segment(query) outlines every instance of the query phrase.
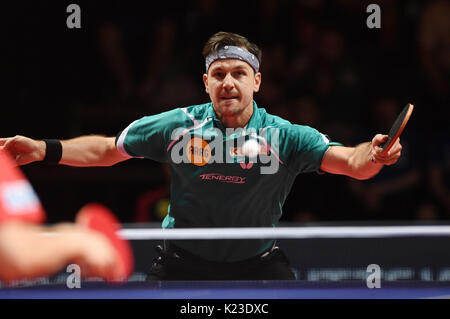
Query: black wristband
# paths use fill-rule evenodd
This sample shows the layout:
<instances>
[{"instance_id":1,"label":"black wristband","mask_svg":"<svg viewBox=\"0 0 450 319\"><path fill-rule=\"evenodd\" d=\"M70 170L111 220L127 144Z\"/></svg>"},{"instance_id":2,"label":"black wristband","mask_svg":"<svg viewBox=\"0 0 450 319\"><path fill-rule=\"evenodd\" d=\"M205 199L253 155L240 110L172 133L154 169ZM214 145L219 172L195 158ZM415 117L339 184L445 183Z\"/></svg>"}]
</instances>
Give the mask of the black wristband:
<instances>
[{"instance_id":1,"label":"black wristband","mask_svg":"<svg viewBox=\"0 0 450 319\"><path fill-rule=\"evenodd\" d=\"M61 140L53 139L44 139L44 141L46 145L46 153L43 162L49 164L58 164L60 161L62 157L62 145L60 141Z\"/></svg>"}]
</instances>

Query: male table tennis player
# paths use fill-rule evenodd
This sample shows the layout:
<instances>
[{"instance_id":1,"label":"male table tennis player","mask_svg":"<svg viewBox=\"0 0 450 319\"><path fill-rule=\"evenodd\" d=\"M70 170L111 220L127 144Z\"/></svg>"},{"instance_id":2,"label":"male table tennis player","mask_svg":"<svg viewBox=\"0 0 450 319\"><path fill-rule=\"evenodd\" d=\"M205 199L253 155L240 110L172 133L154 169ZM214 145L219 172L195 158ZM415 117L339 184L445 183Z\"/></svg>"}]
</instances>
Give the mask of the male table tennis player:
<instances>
[{"instance_id":1,"label":"male table tennis player","mask_svg":"<svg viewBox=\"0 0 450 319\"><path fill-rule=\"evenodd\" d=\"M126 277L118 262L117 252L106 236L100 232L94 230L82 222L76 223L63 223L50 227L35 225L45 221L45 214L40 202L32 187L5 150L0 150L0 280L7 282L18 280L49 276L54 274L70 263L75 263L80 265L82 277L99 277L112 281L120 281ZM88 204L79 212L78 217L89 218L97 213L108 214L104 212L105 208L97 204Z\"/></svg>"},{"instance_id":2,"label":"male table tennis player","mask_svg":"<svg viewBox=\"0 0 450 319\"><path fill-rule=\"evenodd\" d=\"M377 174L384 165L394 164L400 156L401 146L398 140L387 154L383 154L378 146L388 137L377 133L371 141L352 147L345 147L337 143L330 142L328 137L309 127L292 124L286 120L269 114L253 100L253 96L260 88L262 77L259 68L261 61L261 50L241 35L221 31L208 39L203 51L206 69L203 79L206 91L211 99L210 103L174 109L160 114L144 117L133 122L115 137L93 136L84 136L68 140L34 140L20 136L2 139L0 144L14 155L19 165L42 160L73 166L109 166L133 158L145 158L168 163L171 167L171 203L169 212L162 224L162 228L205 227L271 227L276 225L282 213L282 206L298 173L315 171L346 175L358 179L367 179ZM272 239L255 240L186 240L166 241L150 270L148 279L179 280L290 280L295 278L284 255ZM261 173L268 164L259 160L263 154L270 155L270 164L279 167L270 173ZM246 153L241 140L253 139L250 155ZM216 161L211 161L214 142ZM220 163L220 156L227 157L227 161ZM266 134L268 130L274 131L274 136ZM222 154L218 154L219 146L223 146ZM230 147L230 141L235 143L235 147ZM237 130L229 134L229 128ZM185 154L180 162L179 154Z\"/></svg>"}]
</instances>

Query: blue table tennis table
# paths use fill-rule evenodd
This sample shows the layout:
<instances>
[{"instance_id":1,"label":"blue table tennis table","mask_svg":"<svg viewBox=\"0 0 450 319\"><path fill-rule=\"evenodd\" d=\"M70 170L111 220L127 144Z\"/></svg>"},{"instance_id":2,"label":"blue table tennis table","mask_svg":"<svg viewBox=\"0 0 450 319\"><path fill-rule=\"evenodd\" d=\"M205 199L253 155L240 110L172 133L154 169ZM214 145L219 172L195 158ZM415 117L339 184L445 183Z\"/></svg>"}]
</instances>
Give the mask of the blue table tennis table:
<instances>
[{"instance_id":1,"label":"blue table tennis table","mask_svg":"<svg viewBox=\"0 0 450 319\"><path fill-rule=\"evenodd\" d=\"M430 298L435 299L450 298L450 282L399 281L382 283L381 288L368 288L365 282L359 281L320 282L302 281L297 281L167 281L129 282L121 284L110 284L103 282L82 282L80 288L69 288L64 284L57 284L39 285L27 287L5 287L0 289L0 299L415 299Z\"/></svg>"}]
</instances>

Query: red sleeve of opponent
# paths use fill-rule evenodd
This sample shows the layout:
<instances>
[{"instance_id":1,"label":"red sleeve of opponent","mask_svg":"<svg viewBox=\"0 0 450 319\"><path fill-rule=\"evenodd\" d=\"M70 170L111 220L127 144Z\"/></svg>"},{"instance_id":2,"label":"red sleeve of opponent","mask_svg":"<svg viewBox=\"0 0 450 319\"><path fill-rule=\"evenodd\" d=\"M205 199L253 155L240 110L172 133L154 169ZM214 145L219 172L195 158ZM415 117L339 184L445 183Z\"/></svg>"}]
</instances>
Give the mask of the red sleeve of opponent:
<instances>
[{"instance_id":1,"label":"red sleeve of opponent","mask_svg":"<svg viewBox=\"0 0 450 319\"><path fill-rule=\"evenodd\" d=\"M6 221L16 220L33 223L43 223L45 220L45 213L38 197L33 188L17 165L6 151L0 149L0 224Z\"/></svg>"}]
</instances>

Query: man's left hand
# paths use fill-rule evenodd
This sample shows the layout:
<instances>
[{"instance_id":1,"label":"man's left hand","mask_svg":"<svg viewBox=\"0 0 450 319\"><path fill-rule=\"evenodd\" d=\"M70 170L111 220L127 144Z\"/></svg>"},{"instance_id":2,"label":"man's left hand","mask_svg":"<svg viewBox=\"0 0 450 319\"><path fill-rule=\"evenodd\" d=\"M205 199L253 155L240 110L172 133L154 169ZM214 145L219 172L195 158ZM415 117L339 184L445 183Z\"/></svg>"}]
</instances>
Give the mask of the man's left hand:
<instances>
[{"instance_id":1,"label":"man's left hand","mask_svg":"<svg viewBox=\"0 0 450 319\"><path fill-rule=\"evenodd\" d=\"M377 134L372 140L372 146L370 152L371 161L378 164L388 165L392 165L397 162L401 155L402 146L400 143L400 138L397 139L392 147L388 152L384 153L384 151L379 145L383 143L388 139L388 135Z\"/></svg>"}]
</instances>

